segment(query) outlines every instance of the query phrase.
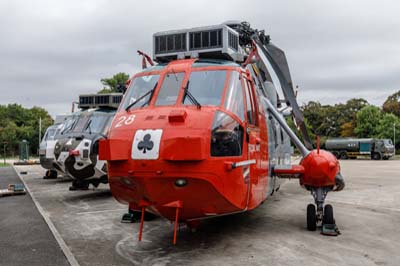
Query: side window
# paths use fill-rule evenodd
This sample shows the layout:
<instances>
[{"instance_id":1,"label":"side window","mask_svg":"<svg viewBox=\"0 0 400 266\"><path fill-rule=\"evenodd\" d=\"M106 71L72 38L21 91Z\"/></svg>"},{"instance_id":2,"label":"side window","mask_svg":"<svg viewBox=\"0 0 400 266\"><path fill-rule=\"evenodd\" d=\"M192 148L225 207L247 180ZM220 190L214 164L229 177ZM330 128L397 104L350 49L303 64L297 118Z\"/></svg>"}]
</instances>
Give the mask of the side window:
<instances>
[{"instance_id":1,"label":"side window","mask_svg":"<svg viewBox=\"0 0 400 266\"><path fill-rule=\"evenodd\" d=\"M244 131L242 126L234 119L226 113L217 111L215 114L211 132L211 139L210 148L211 156L215 157L230 156L242 156L242 148Z\"/></svg>"},{"instance_id":2,"label":"side window","mask_svg":"<svg viewBox=\"0 0 400 266\"><path fill-rule=\"evenodd\" d=\"M245 120L244 115L244 102L242 88L240 78L239 79L240 75L237 71L232 71L231 74L230 81L226 94L225 101L224 105L225 109L235 114L243 121Z\"/></svg>"},{"instance_id":3,"label":"side window","mask_svg":"<svg viewBox=\"0 0 400 266\"><path fill-rule=\"evenodd\" d=\"M53 128L49 128L44 137L42 138L45 140L54 139L55 133L55 129Z\"/></svg>"},{"instance_id":4,"label":"side window","mask_svg":"<svg viewBox=\"0 0 400 266\"><path fill-rule=\"evenodd\" d=\"M182 82L184 78L185 74L184 72L179 72L181 73L168 73L164 78L164 80L158 94L156 103L155 104L156 106L173 105L176 103L176 100L182 85Z\"/></svg>"},{"instance_id":5,"label":"side window","mask_svg":"<svg viewBox=\"0 0 400 266\"><path fill-rule=\"evenodd\" d=\"M256 117L254 103L253 95L251 89L250 85L247 79L243 76L242 75L243 80L246 97L246 116L249 124L256 125Z\"/></svg>"}]
</instances>

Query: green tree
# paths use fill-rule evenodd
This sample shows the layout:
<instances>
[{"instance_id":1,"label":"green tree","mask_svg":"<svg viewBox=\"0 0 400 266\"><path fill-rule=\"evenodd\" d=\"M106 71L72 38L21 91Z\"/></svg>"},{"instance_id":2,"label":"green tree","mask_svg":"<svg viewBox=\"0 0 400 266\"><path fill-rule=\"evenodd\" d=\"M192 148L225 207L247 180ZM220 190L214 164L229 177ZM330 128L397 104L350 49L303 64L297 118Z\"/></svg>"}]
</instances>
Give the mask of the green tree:
<instances>
[{"instance_id":1,"label":"green tree","mask_svg":"<svg viewBox=\"0 0 400 266\"><path fill-rule=\"evenodd\" d=\"M297 128L295 125L293 118L294 117L288 117L287 116L286 121L288 125L297 136L300 140L303 140L303 137L301 133ZM305 119L305 123L307 130L307 132L314 146L316 146L315 141L316 143L316 136L313 132L311 128L310 124L306 118Z\"/></svg>"},{"instance_id":2,"label":"green tree","mask_svg":"<svg viewBox=\"0 0 400 266\"><path fill-rule=\"evenodd\" d=\"M400 91L397 92L389 96L384 103L382 107L383 111L386 113L390 113L394 114L399 117L400 117Z\"/></svg>"},{"instance_id":3,"label":"green tree","mask_svg":"<svg viewBox=\"0 0 400 266\"><path fill-rule=\"evenodd\" d=\"M7 141L7 149L8 153L13 155L18 152L18 143L24 139L30 143L30 150L31 154L36 154L39 144L39 119L42 118L42 137L47 127L53 124L53 120L46 110L40 107L35 107L28 109L16 104L10 104L8 105L0 105L0 114L2 119L0 121L0 145Z\"/></svg>"},{"instance_id":4,"label":"green tree","mask_svg":"<svg viewBox=\"0 0 400 266\"><path fill-rule=\"evenodd\" d=\"M378 129L378 136L379 138L388 139L392 139L393 142L394 134L394 125L395 127L396 132L400 133L400 118L392 114L385 113L382 117L379 124ZM400 143L400 139L396 139L396 143L398 144Z\"/></svg>"},{"instance_id":5,"label":"green tree","mask_svg":"<svg viewBox=\"0 0 400 266\"><path fill-rule=\"evenodd\" d=\"M354 135L355 123L349 122L347 122L341 125L340 137L353 137Z\"/></svg>"},{"instance_id":6,"label":"green tree","mask_svg":"<svg viewBox=\"0 0 400 266\"><path fill-rule=\"evenodd\" d=\"M355 136L354 129L356 125L356 113L361 109L368 104L367 100L354 98L349 100L344 104L326 105L322 105L318 102L314 102L312 101L302 107L303 112L305 117L309 122L313 132L317 135L329 137L348 136Z\"/></svg>"},{"instance_id":7,"label":"green tree","mask_svg":"<svg viewBox=\"0 0 400 266\"><path fill-rule=\"evenodd\" d=\"M32 151L36 151L37 147L39 147L39 121L41 118L41 136L42 138L47 128L54 123L53 119L52 118L45 109L44 109L40 107L34 107L30 109L29 110L29 121L26 125L30 127L29 130L29 136L30 146Z\"/></svg>"},{"instance_id":8,"label":"green tree","mask_svg":"<svg viewBox=\"0 0 400 266\"><path fill-rule=\"evenodd\" d=\"M6 125L0 127L0 143L2 148L4 143L6 144L7 153L10 154L14 155L17 148L18 143L17 134L18 128L14 121L7 120L5 124Z\"/></svg>"},{"instance_id":9,"label":"green tree","mask_svg":"<svg viewBox=\"0 0 400 266\"><path fill-rule=\"evenodd\" d=\"M128 79L129 79L129 75L121 72L114 75L110 78L107 78L101 79L101 82L105 87L97 93L104 93L119 92L118 90L118 86L121 85L125 85Z\"/></svg>"},{"instance_id":10,"label":"green tree","mask_svg":"<svg viewBox=\"0 0 400 266\"><path fill-rule=\"evenodd\" d=\"M339 135L343 137L351 137L355 136L354 130L356 126L356 116L358 111L369 104L367 101L361 98L354 98L347 101L344 105L340 104L334 106L337 106L336 115L340 129L338 136Z\"/></svg>"},{"instance_id":11,"label":"green tree","mask_svg":"<svg viewBox=\"0 0 400 266\"><path fill-rule=\"evenodd\" d=\"M371 105L363 107L360 111L357 112L356 119L356 125L355 130L354 130L358 137L364 138L377 137L378 137L379 133L378 128L379 127L382 116L382 112L381 111L378 107Z\"/></svg>"},{"instance_id":12,"label":"green tree","mask_svg":"<svg viewBox=\"0 0 400 266\"><path fill-rule=\"evenodd\" d=\"M305 118L308 122L308 124L312 132L317 135L325 135L327 131L325 127L324 122L326 115L326 106L322 106L319 102L310 101L310 102L302 107L303 114Z\"/></svg>"}]
</instances>

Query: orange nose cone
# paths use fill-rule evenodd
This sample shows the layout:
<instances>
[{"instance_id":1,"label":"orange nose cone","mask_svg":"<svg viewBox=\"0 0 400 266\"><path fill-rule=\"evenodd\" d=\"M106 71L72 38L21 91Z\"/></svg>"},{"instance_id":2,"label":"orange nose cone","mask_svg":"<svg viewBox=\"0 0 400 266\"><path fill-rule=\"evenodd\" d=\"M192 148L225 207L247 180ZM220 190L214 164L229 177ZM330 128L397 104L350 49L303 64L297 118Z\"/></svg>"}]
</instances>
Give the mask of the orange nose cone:
<instances>
[{"instance_id":1,"label":"orange nose cone","mask_svg":"<svg viewBox=\"0 0 400 266\"><path fill-rule=\"evenodd\" d=\"M324 150L316 151L318 150L313 150L304 158L300 164L304 167L305 171L301 179L302 185L315 187L334 186L335 184L335 178L339 171L339 163L335 156L328 152Z\"/></svg>"}]
</instances>

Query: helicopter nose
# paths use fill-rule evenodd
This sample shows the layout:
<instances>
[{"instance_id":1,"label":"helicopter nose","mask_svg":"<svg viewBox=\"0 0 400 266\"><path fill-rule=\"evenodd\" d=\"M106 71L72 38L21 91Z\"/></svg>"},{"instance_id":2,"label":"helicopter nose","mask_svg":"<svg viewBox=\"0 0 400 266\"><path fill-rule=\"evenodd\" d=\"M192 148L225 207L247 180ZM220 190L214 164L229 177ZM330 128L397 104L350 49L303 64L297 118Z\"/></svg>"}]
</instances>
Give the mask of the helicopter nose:
<instances>
[{"instance_id":1,"label":"helicopter nose","mask_svg":"<svg viewBox=\"0 0 400 266\"><path fill-rule=\"evenodd\" d=\"M171 137L164 140L163 147L161 154L162 158L168 161L198 161L205 160L206 158L205 140L203 136L193 136L188 135L182 136Z\"/></svg>"}]
</instances>

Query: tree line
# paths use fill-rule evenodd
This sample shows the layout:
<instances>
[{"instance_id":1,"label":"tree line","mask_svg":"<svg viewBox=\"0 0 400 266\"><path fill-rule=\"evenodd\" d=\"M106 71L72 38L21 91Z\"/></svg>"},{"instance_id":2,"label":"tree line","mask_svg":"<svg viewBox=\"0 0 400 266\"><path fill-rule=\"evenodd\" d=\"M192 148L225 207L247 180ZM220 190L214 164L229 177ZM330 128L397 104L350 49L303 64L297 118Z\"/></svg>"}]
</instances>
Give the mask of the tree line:
<instances>
[{"instance_id":1,"label":"tree line","mask_svg":"<svg viewBox=\"0 0 400 266\"><path fill-rule=\"evenodd\" d=\"M19 145L20 141L25 140L29 141L30 154L35 155L38 153L39 141L39 121L41 118L41 135L42 137L48 126L52 125L54 121L48 112L44 109L40 107L25 108L18 104L10 104L6 105L0 105L0 149L2 156L5 148L7 156L18 156Z\"/></svg>"},{"instance_id":2,"label":"tree line","mask_svg":"<svg viewBox=\"0 0 400 266\"><path fill-rule=\"evenodd\" d=\"M314 139L317 135L321 137L321 143L324 143L328 138L337 137L381 138L390 139L394 140L394 133L398 134L399 138L396 136L396 147L400 146L400 90L388 97L381 107L369 104L366 100L359 98L350 99L345 104L341 103L333 105L323 105L318 102L311 101L302 106L303 113L310 136Z\"/></svg>"},{"instance_id":3,"label":"tree line","mask_svg":"<svg viewBox=\"0 0 400 266\"><path fill-rule=\"evenodd\" d=\"M39 122L40 118L42 122L41 133L42 138L47 128L54 123L54 122L48 111L40 107L25 108L19 104L13 103L14 104L0 105L0 154L3 156L5 146L6 156L17 156L19 153L19 143L23 140L27 140L29 144L30 155L38 155L39 141ZM129 75L125 73L117 73L111 77L102 79L100 80L104 87L97 93L105 93L118 92L118 85L125 84L129 77Z\"/></svg>"}]
</instances>

